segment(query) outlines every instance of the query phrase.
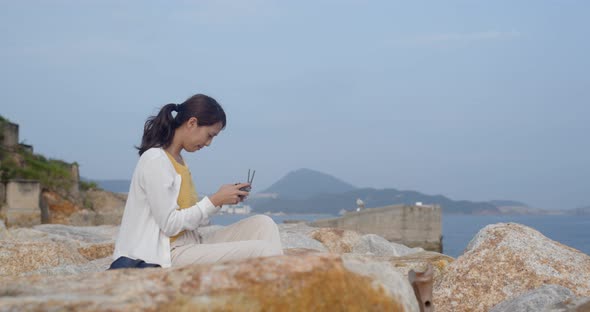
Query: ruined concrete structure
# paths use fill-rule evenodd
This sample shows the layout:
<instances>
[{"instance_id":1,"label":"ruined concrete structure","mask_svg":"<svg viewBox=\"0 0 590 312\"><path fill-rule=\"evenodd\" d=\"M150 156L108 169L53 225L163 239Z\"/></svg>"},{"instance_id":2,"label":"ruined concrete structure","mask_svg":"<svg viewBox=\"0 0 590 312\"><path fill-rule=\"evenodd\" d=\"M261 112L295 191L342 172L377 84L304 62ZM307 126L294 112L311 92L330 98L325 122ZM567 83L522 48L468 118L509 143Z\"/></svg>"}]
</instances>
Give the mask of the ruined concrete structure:
<instances>
[{"instance_id":1,"label":"ruined concrete structure","mask_svg":"<svg viewBox=\"0 0 590 312\"><path fill-rule=\"evenodd\" d=\"M11 123L6 121L2 122L3 127L0 130L3 133L0 136L2 139L1 146L10 148L15 146L19 144L19 128L18 124Z\"/></svg>"},{"instance_id":2,"label":"ruined concrete structure","mask_svg":"<svg viewBox=\"0 0 590 312\"><path fill-rule=\"evenodd\" d=\"M16 180L11 180L6 183L6 195L4 211L7 225L31 226L41 224L41 208L40 204L41 194L41 185L39 181L33 180Z\"/></svg>"},{"instance_id":3,"label":"ruined concrete structure","mask_svg":"<svg viewBox=\"0 0 590 312\"><path fill-rule=\"evenodd\" d=\"M442 252L442 209L436 205L396 205L384 207L364 209L358 212L350 212L339 218L317 220L309 224L318 227L331 227L356 231L365 234L377 234L392 242L400 243L410 247L420 247L431 251Z\"/></svg>"},{"instance_id":4,"label":"ruined concrete structure","mask_svg":"<svg viewBox=\"0 0 590 312\"><path fill-rule=\"evenodd\" d=\"M35 180L17 179L11 179L7 181L0 181L0 219L5 219L7 225L12 226L30 226L40 224L43 220L47 221L47 207L42 202L42 187L40 182ZM19 125L3 120L0 123L0 147L4 152L11 153L16 153L19 149L33 153L33 146L19 143ZM72 164L71 169L72 177L74 181L72 188L69 190L71 195L78 196L79 192L79 170L77 164Z\"/></svg>"}]
</instances>

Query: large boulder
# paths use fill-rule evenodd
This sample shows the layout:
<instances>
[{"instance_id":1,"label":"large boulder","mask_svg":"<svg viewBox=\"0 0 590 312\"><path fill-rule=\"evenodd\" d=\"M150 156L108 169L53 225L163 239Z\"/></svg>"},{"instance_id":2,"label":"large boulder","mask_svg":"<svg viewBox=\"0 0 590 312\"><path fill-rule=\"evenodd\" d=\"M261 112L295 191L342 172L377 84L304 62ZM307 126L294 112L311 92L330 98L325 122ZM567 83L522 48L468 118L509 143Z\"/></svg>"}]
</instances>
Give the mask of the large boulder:
<instances>
[{"instance_id":1,"label":"large boulder","mask_svg":"<svg viewBox=\"0 0 590 312\"><path fill-rule=\"evenodd\" d=\"M98 213L117 213L122 214L125 206L127 196L123 194L119 194L103 190L97 189L91 189L86 191L84 195L84 202L85 206Z\"/></svg>"},{"instance_id":2,"label":"large boulder","mask_svg":"<svg viewBox=\"0 0 590 312\"><path fill-rule=\"evenodd\" d=\"M110 266L113 261L112 256L110 255L107 257L101 258L79 264L64 264L56 266L45 266L36 270L24 272L20 274L20 276L39 275L71 275L84 273L99 272L106 271Z\"/></svg>"},{"instance_id":3,"label":"large boulder","mask_svg":"<svg viewBox=\"0 0 590 312\"><path fill-rule=\"evenodd\" d=\"M348 253L341 256L346 261L355 261L367 263L376 262L384 262L388 264L391 270L398 272L404 276L408 276L409 271L413 270L417 272L425 272L429 264L433 267L434 281L440 280L447 270L449 266L454 260L453 258L439 253L427 251L424 251L400 257L392 256L379 256Z\"/></svg>"},{"instance_id":4,"label":"large boulder","mask_svg":"<svg viewBox=\"0 0 590 312\"><path fill-rule=\"evenodd\" d=\"M278 224L279 231L281 239L281 243L284 249L299 248L315 250L325 252L329 251L321 242L317 240L312 238L309 234L316 229L309 226L303 223L290 223L286 224Z\"/></svg>"},{"instance_id":5,"label":"large boulder","mask_svg":"<svg viewBox=\"0 0 590 312\"><path fill-rule=\"evenodd\" d=\"M70 218L71 218L73 214L81 212L83 210L80 206L79 203L75 203L74 201L65 198L56 192L52 191L44 191L41 196L43 200L44 206L46 210L47 218L44 222L55 224L71 224Z\"/></svg>"},{"instance_id":6,"label":"large boulder","mask_svg":"<svg viewBox=\"0 0 590 312\"><path fill-rule=\"evenodd\" d=\"M47 220L43 222L54 224L63 224L79 226L110 225L116 225L120 224L124 209L126 199L126 195L118 194L102 190L96 190L92 189L82 193L80 198L66 198L55 192L49 191L44 191L42 195L47 211Z\"/></svg>"},{"instance_id":7,"label":"large boulder","mask_svg":"<svg viewBox=\"0 0 590 312\"><path fill-rule=\"evenodd\" d=\"M549 239L536 230L519 224L509 223L500 223L487 226L478 233L469 244L464 254L449 266L446 274L434 284L434 303L438 311L486 311L502 301L514 298L545 284L559 285L569 289L578 296L590 296L590 256L579 251Z\"/></svg>"},{"instance_id":8,"label":"large boulder","mask_svg":"<svg viewBox=\"0 0 590 312\"><path fill-rule=\"evenodd\" d=\"M0 289L3 298L0 302L0 311L17 310L51 310L106 311L120 310L139 311L173 310L242 311L317 311L344 311L417 311L417 305L406 278L390 274L378 281L364 274L370 274L371 268L358 267L353 270L363 272L359 274L347 270L338 255L313 253L305 256L279 256L208 265L192 265L174 268L129 269L61 276L32 276L3 279Z\"/></svg>"},{"instance_id":9,"label":"large boulder","mask_svg":"<svg viewBox=\"0 0 590 312\"><path fill-rule=\"evenodd\" d=\"M562 302L575 296L570 290L562 286L556 285L543 285L543 286L523 294L515 298L503 302L493 307L489 312L535 312L540 311L555 304Z\"/></svg>"},{"instance_id":10,"label":"large boulder","mask_svg":"<svg viewBox=\"0 0 590 312\"><path fill-rule=\"evenodd\" d=\"M361 238L361 235L355 231L338 229L334 228L319 228L307 233L310 237L322 243L330 252L335 253L348 253L353 251L353 247L358 243Z\"/></svg>"},{"instance_id":11,"label":"large boulder","mask_svg":"<svg viewBox=\"0 0 590 312\"><path fill-rule=\"evenodd\" d=\"M111 225L116 225L120 224L123 214L127 196L123 194L119 194L97 189L90 189L84 193L84 205L91 210L89 211L81 212L73 215L70 219L71 224Z\"/></svg>"},{"instance_id":12,"label":"large boulder","mask_svg":"<svg viewBox=\"0 0 590 312\"><path fill-rule=\"evenodd\" d=\"M404 245L398 243L390 242L384 238L380 236L373 234L365 234L356 242L352 248L353 253L365 254L369 254L379 256L393 256L397 257L419 252L424 251L424 249L420 248L411 248Z\"/></svg>"},{"instance_id":13,"label":"large boulder","mask_svg":"<svg viewBox=\"0 0 590 312\"><path fill-rule=\"evenodd\" d=\"M4 220L0 220L0 240L2 239L9 238L10 235L6 227Z\"/></svg>"},{"instance_id":14,"label":"large boulder","mask_svg":"<svg viewBox=\"0 0 590 312\"><path fill-rule=\"evenodd\" d=\"M586 297L582 298L571 298L559 303L553 305L542 310L544 312L590 312L590 297Z\"/></svg>"},{"instance_id":15,"label":"large boulder","mask_svg":"<svg viewBox=\"0 0 590 312\"><path fill-rule=\"evenodd\" d=\"M76 249L69 245L50 241L28 242L0 240L0 277L12 275L19 275L26 272L66 265L81 264L88 262Z\"/></svg>"},{"instance_id":16,"label":"large boulder","mask_svg":"<svg viewBox=\"0 0 590 312\"><path fill-rule=\"evenodd\" d=\"M83 227L68 226L59 224L37 225L33 228L12 228L0 237L0 275L25 275L34 272L51 274L85 272L96 270L103 270L102 262L98 265L87 264L95 259L110 259L103 262L109 262L114 250L114 243L119 227L111 226Z\"/></svg>"}]
</instances>

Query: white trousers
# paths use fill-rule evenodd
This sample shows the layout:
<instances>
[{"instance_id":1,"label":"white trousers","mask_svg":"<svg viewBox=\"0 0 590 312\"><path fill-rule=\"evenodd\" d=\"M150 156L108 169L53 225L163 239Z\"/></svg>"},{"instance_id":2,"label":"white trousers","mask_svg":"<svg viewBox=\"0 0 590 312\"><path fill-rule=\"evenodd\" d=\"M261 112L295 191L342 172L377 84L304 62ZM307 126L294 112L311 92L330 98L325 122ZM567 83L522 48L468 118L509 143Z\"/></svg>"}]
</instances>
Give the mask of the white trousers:
<instances>
[{"instance_id":1,"label":"white trousers","mask_svg":"<svg viewBox=\"0 0 590 312\"><path fill-rule=\"evenodd\" d=\"M279 232L276 223L269 217L265 215L256 215L244 219L218 230L207 233L200 237L198 231L186 231L171 244L171 254L172 266L179 266L188 264L209 263L224 261L278 255L282 255L283 253Z\"/></svg>"}]
</instances>

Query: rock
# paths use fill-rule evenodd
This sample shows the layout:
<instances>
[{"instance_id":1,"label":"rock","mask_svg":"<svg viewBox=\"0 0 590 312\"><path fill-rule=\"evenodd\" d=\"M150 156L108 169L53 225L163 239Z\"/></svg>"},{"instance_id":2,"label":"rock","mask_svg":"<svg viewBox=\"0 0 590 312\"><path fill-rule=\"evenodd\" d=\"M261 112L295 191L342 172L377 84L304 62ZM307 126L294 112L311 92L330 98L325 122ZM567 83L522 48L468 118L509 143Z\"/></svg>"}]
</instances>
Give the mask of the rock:
<instances>
[{"instance_id":1,"label":"rock","mask_svg":"<svg viewBox=\"0 0 590 312\"><path fill-rule=\"evenodd\" d=\"M11 227L28 227L40 224L41 222L41 210L37 208L21 208L19 209L7 209L6 214L6 218L7 224Z\"/></svg>"},{"instance_id":2,"label":"rock","mask_svg":"<svg viewBox=\"0 0 590 312\"><path fill-rule=\"evenodd\" d=\"M325 253L302 256L281 256L251 259L244 261L205 265L191 265L174 268L125 269L94 273L58 276L31 276L16 278L6 278L0 286L0 311L37 310L112 311L173 310L187 311L196 310L219 311L235 310L246 311L281 311L285 310L300 311L332 310L415 311L409 291L406 279L397 278L392 275L384 278L388 284L346 270L339 256ZM366 272L371 269L354 269Z\"/></svg>"},{"instance_id":3,"label":"rock","mask_svg":"<svg viewBox=\"0 0 590 312\"><path fill-rule=\"evenodd\" d=\"M309 236L298 233L290 233L280 232L281 242L283 248L302 248L311 249L323 252L328 252L328 249L320 242L316 240L309 237Z\"/></svg>"},{"instance_id":4,"label":"rock","mask_svg":"<svg viewBox=\"0 0 590 312\"><path fill-rule=\"evenodd\" d=\"M404 275L391 269L391 265L387 262L371 261L362 261L357 258L347 257L343 257L344 266L348 269L362 275L371 277L375 281L385 285L391 294L403 300L402 302L405 307L407 307L407 311L413 311L418 312L420 309L413 289L409 282L407 275Z\"/></svg>"},{"instance_id":5,"label":"rock","mask_svg":"<svg viewBox=\"0 0 590 312\"><path fill-rule=\"evenodd\" d=\"M0 241L0 259L7 257L12 259L0 261L0 275L19 275L34 271L40 274L44 272L67 272L71 271L82 272L89 271L89 267L77 267L93 260L112 256L114 249L114 243L119 227L111 226L83 227L68 226L59 224L37 225L33 228L14 228L7 231L11 241ZM20 257L21 261L16 258L11 257Z\"/></svg>"},{"instance_id":6,"label":"rock","mask_svg":"<svg viewBox=\"0 0 590 312\"><path fill-rule=\"evenodd\" d=\"M56 192L50 191L43 191L41 196L43 200L47 207L48 220L46 222L54 224L70 224L70 216L76 212L78 212L82 210L77 204L71 201L64 198Z\"/></svg>"},{"instance_id":7,"label":"rock","mask_svg":"<svg viewBox=\"0 0 590 312\"><path fill-rule=\"evenodd\" d=\"M410 248L404 245L396 243L389 242L384 238L374 234L367 234L362 236L361 236L360 240L353 246L352 251L354 253L366 254L370 254L378 256L403 256L414 253L424 251L422 248Z\"/></svg>"},{"instance_id":8,"label":"rock","mask_svg":"<svg viewBox=\"0 0 590 312\"><path fill-rule=\"evenodd\" d=\"M42 232L51 234L85 243L97 243L114 242L117 236L119 227L110 225L92 226L69 226L58 224L45 224L33 227L33 229Z\"/></svg>"},{"instance_id":9,"label":"rock","mask_svg":"<svg viewBox=\"0 0 590 312\"><path fill-rule=\"evenodd\" d=\"M590 297L586 297L584 298L572 298L568 299L563 302L553 305L543 310L545 312L590 312Z\"/></svg>"},{"instance_id":10,"label":"rock","mask_svg":"<svg viewBox=\"0 0 590 312\"><path fill-rule=\"evenodd\" d=\"M120 224L124 209L126 196L101 190L90 190L83 193L83 199L67 199L55 192L47 191L42 193L43 200L47 207L48 220L45 221L52 224L63 224L81 226L90 226L107 224L110 225L116 225Z\"/></svg>"},{"instance_id":11,"label":"rock","mask_svg":"<svg viewBox=\"0 0 590 312\"><path fill-rule=\"evenodd\" d=\"M6 239L10 238L10 235L7 229L3 220L0 220L0 240Z\"/></svg>"},{"instance_id":12,"label":"rock","mask_svg":"<svg viewBox=\"0 0 590 312\"><path fill-rule=\"evenodd\" d=\"M277 224L280 232L290 233L288 234L297 233L307 235L311 232L317 229L316 227L311 227L308 225L304 223L283 223L281 224Z\"/></svg>"},{"instance_id":13,"label":"rock","mask_svg":"<svg viewBox=\"0 0 590 312\"><path fill-rule=\"evenodd\" d=\"M551 240L532 228L512 223L501 223L487 226L478 233L469 244L465 253L449 265L447 273L434 285L434 303L438 311L486 311L497 304L510 298L514 298L526 292L547 284L559 285L570 289L578 296L590 296L590 257L584 253Z\"/></svg>"},{"instance_id":14,"label":"rock","mask_svg":"<svg viewBox=\"0 0 590 312\"><path fill-rule=\"evenodd\" d=\"M451 257L434 252L424 251L422 252L416 253L400 257L367 255L347 253L342 255L342 258L346 260L355 260L369 263L370 262L385 262L389 264L392 270L396 271L404 276L408 276L409 271L413 270L418 272L422 272L426 270L428 264L432 265L434 272L434 281L440 280L446 272L450 263L451 263L455 260Z\"/></svg>"},{"instance_id":15,"label":"rock","mask_svg":"<svg viewBox=\"0 0 590 312\"><path fill-rule=\"evenodd\" d=\"M97 189L92 189L84 192L84 205L92 211L87 210L74 213L70 218L70 224L89 225L119 225L121 221L123 214L126 201L126 195L114 193Z\"/></svg>"},{"instance_id":16,"label":"rock","mask_svg":"<svg viewBox=\"0 0 590 312\"><path fill-rule=\"evenodd\" d=\"M288 224L278 224L279 231L282 245L284 249L293 248L300 248L311 249L324 252L327 252L328 250L322 243L310 237L309 233L316 229L308 226L303 223L290 223Z\"/></svg>"},{"instance_id":17,"label":"rock","mask_svg":"<svg viewBox=\"0 0 590 312\"><path fill-rule=\"evenodd\" d=\"M427 251L421 251L423 252L414 253L399 257L393 257L389 259L389 262L397 268L401 272L406 275L411 270L422 272L426 270L428 264L432 265L434 272L434 281L441 279L446 273L449 267L455 260L455 259L449 256L435 252Z\"/></svg>"},{"instance_id":18,"label":"rock","mask_svg":"<svg viewBox=\"0 0 590 312\"><path fill-rule=\"evenodd\" d=\"M102 190L96 189L91 189L86 191L84 195L84 205L96 212L100 214L111 213L118 213L122 215L123 211L125 207L126 199L127 195L118 194Z\"/></svg>"},{"instance_id":19,"label":"rock","mask_svg":"<svg viewBox=\"0 0 590 312\"><path fill-rule=\"evenodd\" d=\"M314 249L302 248L286 248L288 249L283 249L285 255L295 255L299 256L306 255L312 253L318 253L319 251Z\"/></svg>"},{"instance_id":20,"label":"rock","mask_svg":"<svg viewBox=\"0 0 590 312\"><path fill-rule=\"evenodd\" d=\"M349 230L345 230L333 228L319 228L312 231L308 234L311 238L321 242L330 252L335 253L345 253L352 252L354 246L360 241L361 235L356 232Z\"/></svg>"},{"instance_id":21,"label":"rock","mask_svg":"<svg viewBox=\"0 0 590 312\"><path fill-rule=\"evenodd\" d=\"M0 276L16 275L20 275L21 273L70 264L82 264L88 262L76 249L69 245L50 241L32 242L16 242L4 240L0 242Z\"/></svg>"},{"instance_id":22,"label":"rock","mask_svg":"<svg viewBox=\"0 0 590 312\"><path fill-rule=\"evenodd\" d=\"M82 256L88 260L93 260L106 257L112 256L114 252L114 243L101 243L97 244L93 244L85 246L79 247L77 250Z\"/></svg>"},{"instance_id":23,"label":"rock","mask_svg":"<svg viewBox=\"0 0 590 312\"><path fill-rule=\"evenodd\" d=\"M569 289L558 285L543 285L543 286L523 294L515 298L503 302L493 307L489 312L535 312L540 311L547 307L557 303L559 303L575 296Z\"/></svg>"},{"instance_id":24,"label":"rock","mask_svg":"<svg viewBox=\"0 0 590 312\"><path fill-rule=\"evenodd\" d=\"M10 228L8 232L8 238L17 241L26 241L47 240L51 240L51 237L54 236L44 232L36 230L32 228ZM59 237L55 236L55 238L59 240Z\"/></svg>"},{"instance_id":25,"label":"rock","mask_svg":"<svg viewBox=\"0 0 590 312\"><path fill-rule=\"evenodd\" d=\"M110 266L113 261L112 257L108 255L108 257L97 259L81 264L69 264L53 267L46 267L33 271L22 273L21 272L20 276L38 275L49 275L53 276L58 275L71 275L84 273L99 272L106 271Z\"/></svg>"}]
</instances>

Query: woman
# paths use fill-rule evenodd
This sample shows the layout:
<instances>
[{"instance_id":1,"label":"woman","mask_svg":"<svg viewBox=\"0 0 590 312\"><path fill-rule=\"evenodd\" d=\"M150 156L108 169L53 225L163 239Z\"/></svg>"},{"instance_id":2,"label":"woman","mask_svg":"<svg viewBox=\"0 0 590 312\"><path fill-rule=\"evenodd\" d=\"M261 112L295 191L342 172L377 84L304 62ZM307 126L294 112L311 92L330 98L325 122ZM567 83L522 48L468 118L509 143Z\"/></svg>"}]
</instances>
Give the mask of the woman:
<instances>
[{"instance_id":1,"label":"woman","mask_svg":"<svg viewBox=\"0 0 590 312\"><path fill-rule=\"evenodd\" d=\"M198 93L181 104L168 104L162 107L157 116L152 116L146 121L141 145L138 149L140 157L134 172L113 256L116 260L110 268L157 266L167 267L196 263L207 263L253 257L278 255L283 254L277 226L271 218L261 215L249 217L222 229L201 235L198 231L199 225L207 224L211 216L218 212L222 205L240 203L249 193L239 188L251 186L247 183L222 185L216 193L199 201L189 170L181 153L182 151L195 152L211 144L213 140L226 125L226 116L221 106L212 98Z\"/></svg>"}]
</instances>

